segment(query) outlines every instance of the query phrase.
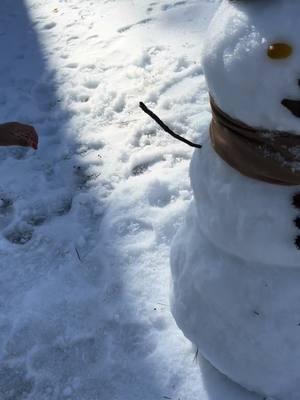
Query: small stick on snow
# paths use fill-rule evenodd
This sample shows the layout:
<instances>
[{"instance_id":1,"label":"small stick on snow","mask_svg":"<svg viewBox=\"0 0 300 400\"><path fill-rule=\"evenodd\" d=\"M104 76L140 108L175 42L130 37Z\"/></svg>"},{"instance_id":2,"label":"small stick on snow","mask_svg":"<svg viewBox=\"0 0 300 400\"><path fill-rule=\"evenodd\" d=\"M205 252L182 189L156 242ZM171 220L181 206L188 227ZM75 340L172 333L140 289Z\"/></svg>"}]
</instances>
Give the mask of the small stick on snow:
<instances>
[{"instance_id":1,"label":"small stick on snow","mask_svg":"<svg viewBox=\"0 0 300 400\"><path fill-rule=\"evenodd\" d=\"M198 358L199 350L198 348L197 348L194 358L193 362L196 362Z\"/></svg>"},{"instance_id":2,"label":"small stick on snow","mask_svg":"<svg viewBox=\"0 0 300 400\"><path fill-rule=\"evenodd\" d=\"M194 143L188 140L177 134L168 127L161 119L148 108L147 107L143 102L139 103L140 108L154 120L162 129L176 139L183 142L189 146L201 149L202 145Z\"/></svg>"},{"instance_id":3,"label":"small stick on snow","mask_svg":"<svg viewBox=\"0 0 300 400\"><path fill-rule=\"evenodd\" d=\"M79 252L75 246L74 245L76 253L78 258L80 262L82 262Z\"/></svg>"}]
</instances>

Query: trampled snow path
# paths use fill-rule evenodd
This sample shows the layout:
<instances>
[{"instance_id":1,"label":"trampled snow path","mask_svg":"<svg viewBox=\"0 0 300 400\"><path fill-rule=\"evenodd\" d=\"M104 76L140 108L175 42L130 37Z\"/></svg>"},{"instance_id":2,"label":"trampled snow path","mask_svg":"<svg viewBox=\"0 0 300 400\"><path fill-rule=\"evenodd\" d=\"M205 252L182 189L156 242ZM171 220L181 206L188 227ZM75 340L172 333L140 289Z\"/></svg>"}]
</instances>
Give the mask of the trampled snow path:
<instances>
[{"instance_id":1,"label":"trampled snow path","mask_svg":"<svg viewBox=\"0 0 300 400\"><path fill-rule=\"evenodd\" d=\"M191 197L188 170L191 153L190 149L166 136L137 107L141 99L155 109L174 129L195 141L201 141L201 132L208 123L209 111L199 56L202 35L218 1L208 1L93 0L44 1L40 0L1 0L0 5L0 103L2 121L19 120L33 124L40 133L40 149L36 152L17 149L0 149L1 180L0 185L0 256L0 398L4 400L43 400L70 399L83 400L134 399L243 400L256 398L229 382L200 359L201 369L194 360L195 351L175 325L168 308L169 248L173 235L180 224Z\"/></svg>"}]
</instances>

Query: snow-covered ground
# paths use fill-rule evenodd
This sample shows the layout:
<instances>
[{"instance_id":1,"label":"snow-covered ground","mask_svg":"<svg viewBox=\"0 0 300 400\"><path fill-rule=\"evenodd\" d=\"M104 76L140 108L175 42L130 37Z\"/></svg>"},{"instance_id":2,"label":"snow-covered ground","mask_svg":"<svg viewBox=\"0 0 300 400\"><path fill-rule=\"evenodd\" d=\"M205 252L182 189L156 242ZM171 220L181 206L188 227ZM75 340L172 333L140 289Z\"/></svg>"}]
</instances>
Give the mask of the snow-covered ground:
<instances>
[{"instance_id":1,"label":"snow-covered ground","mask_svg":"<svg viewBox=\"0 0 300 400\"><path fill-rule=\"evenodd\" d=\"M140 100L144 101L178 132L195 141L201 142L201 133L210 121L208 101L200 60L202 38L208 23L219 2L215 0L118 0L0 0L0 108L2 121L18 120L35 126L40 136L40 150L0 149L1 178L0 183L0 252L0 400L160 400L253 400L257 398L227 380L205 362L177 328L169 310L169 251L172 238L182 221L191 198L188 168L192 152L189 148L167 136L137 107Z\"/></svg>"}]
</instances>

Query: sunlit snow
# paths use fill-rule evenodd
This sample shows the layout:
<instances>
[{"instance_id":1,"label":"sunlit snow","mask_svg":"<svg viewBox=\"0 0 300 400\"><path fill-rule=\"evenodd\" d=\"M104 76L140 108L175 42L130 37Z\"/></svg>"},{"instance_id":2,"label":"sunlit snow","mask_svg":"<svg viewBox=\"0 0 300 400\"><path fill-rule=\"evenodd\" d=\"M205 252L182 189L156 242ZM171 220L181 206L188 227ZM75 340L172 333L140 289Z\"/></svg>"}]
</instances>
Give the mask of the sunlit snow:
<instances>
[{"instance_id":1,"label":"sunlit snow","mask_svg":"<svg viewBox=\"0 0 300 400\"><path fill-rule=\"evenodd\" d=\"M2 121L17 120L35 125L40 137L40 150L0 149L1 178L0 183L0 252L0 400L160 400L243 400L255 398L219 374L203 360L175 324L169 308L169 258L170 244L184 217L192 196L188 172L192 152L189 148L167 136L138 107L139 100L148 103L174 130L199 143L210 119L207 93L200 61L203 34L219 2L211 0L170 1L130 0L0 0L0 108Z\"/></svg>"}]
</instances>

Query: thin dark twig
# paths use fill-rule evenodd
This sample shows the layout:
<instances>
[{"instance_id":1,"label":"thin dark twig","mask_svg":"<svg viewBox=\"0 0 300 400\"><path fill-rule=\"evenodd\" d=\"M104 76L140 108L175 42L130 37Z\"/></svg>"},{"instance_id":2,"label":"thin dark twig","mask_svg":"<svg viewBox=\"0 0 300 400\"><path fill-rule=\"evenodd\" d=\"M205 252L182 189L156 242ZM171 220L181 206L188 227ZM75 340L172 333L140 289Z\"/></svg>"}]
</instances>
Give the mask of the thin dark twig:
<instances>
[{"instance_id":1,"label":"thin dark twig","mask_svg":"<svg viewBox=\"0 0 300 400\"><path fill-rule=\"evenodd\" d=\"M74 245L76 253L78 258L80 262L82 262L79 252L75 246Z\"/></svg>"},{"instance_id":2,"label":"thin dark twig","mask_svg":"<svg viewBox=\"0 0 300 400\"><path fill-rule=\"evenodd\" d=\"M193 362L196 362L198 358L199 352L199 348L197 348L194 358Z\"/></svg>"},{"instance_id":3,"label":"thin dark twig","mask_svg":"<svg viewBox=\"0 0 300 400\"><path fill-rule=\"evenodd\" d=\"M186 139L172 131L161 119L148 108L147 107L143 102L139 103L140 108L154 120L162 129L168 133L173 137L178 140L183 142L189 146L201 149L202 145L194 143Z\"/></svg>"}]
</instances>

